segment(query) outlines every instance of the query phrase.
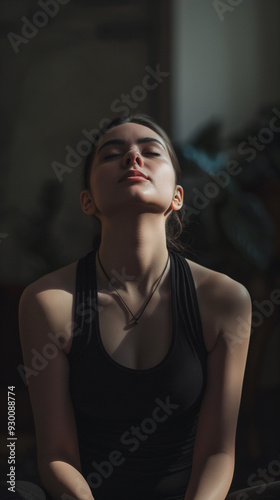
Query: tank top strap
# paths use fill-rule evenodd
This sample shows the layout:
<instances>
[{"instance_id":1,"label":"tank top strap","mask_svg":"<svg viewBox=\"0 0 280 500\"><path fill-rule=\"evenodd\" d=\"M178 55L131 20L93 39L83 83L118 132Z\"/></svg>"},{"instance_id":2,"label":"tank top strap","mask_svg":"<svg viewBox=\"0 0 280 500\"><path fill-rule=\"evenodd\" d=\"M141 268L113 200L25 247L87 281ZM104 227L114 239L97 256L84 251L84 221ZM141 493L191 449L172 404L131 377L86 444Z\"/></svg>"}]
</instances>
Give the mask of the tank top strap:
<instances>
[{"instance_id":1,"label":"tank top strap","mask_svg":"<svg viewBox=\"0 0 280 500\"><path fill-rule=\"evenodd\" d=\"M171 258L173 259L174 272L175 278L172 282L176 290L172 289L172 293L175 293L177 304L176 311L179 323L182 325L181 331L183 330L187 335L195 350L201 354L202 359L205 359L207 352L204 340L202 323L196 289L192 273L189 265L186 259L180 254L176 252L170 251Z\"/></svg>"},{"instance_id":2,"label":"tank top strap","mask_svg":"<svg viewBox=\"0 0 280 500\"><path fill-rule=\"evenodd\" d=\"M172 279L172 296L176 298L176 324L181 326L180 331L188 335L188 339L193 346L194 350L198 351L204 358L207 353L205 345L197 295L194 281L190 267L186 259L177 252L169 251L170 256L172 263L173 274ZM72 344L70 351L68 355L70 359L75 353L75 356L88 347L94 333L95 320L98 309L97 298L97 292L94 288L96 282L95 269L95 260L96 250L93 250L79 260L77 264L76 275L76 281L74 305L74 324Z\"/></svg>"},{"instance_id":3,"label":"tank top strap","mask_svg":"<svg viewBox=\"0 0 280 500\"><path fill-rule=\"evenodd\" d=\"M89 346L93 332L94 320L97 310L96 294L94 288L96 282L95 277L95 257L96 251L94 250L78 260L76 271L76 279L74 305L74 312L73 316L74 322L72 345L68 357L70 358L77 355Z\"/></svg>"}]
</instances>

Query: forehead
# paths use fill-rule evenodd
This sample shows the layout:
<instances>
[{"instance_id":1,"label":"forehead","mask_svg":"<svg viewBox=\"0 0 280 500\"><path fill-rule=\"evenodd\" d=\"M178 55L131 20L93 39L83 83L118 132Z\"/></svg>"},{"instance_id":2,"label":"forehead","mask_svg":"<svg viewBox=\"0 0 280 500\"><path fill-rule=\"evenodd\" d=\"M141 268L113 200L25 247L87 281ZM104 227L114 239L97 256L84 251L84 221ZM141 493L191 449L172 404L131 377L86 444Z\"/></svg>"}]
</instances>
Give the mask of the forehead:
<instances>
[{"instance_id":1,"label":"forehead","mask_svg":"<svg viewBox=\"0 0 280 500\"><path fill-rule=\"evenodd\" d=\"M100 144L101 146L105 142L110 139L116 138L126 140L124 141L132 142L143 137L150 137L159 140L164 143L163 138L153 130L148 127L135 123L126 123L117 126L107 131L104 135Z\"/></svg>"}]
</instances>

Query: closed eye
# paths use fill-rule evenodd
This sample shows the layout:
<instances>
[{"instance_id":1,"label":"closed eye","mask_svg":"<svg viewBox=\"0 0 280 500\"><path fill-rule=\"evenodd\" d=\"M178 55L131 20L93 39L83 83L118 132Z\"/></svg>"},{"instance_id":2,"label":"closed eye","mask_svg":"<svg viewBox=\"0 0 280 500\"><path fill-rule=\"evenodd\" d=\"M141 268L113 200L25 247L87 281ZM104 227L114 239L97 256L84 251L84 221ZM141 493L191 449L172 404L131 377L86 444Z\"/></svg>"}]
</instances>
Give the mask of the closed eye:
<instances>
[{"instance_id":1,"label":"closed eye","mask_svg":"<svg viewBox=\"0 0 280 500\"><path fill-rule=\"evenodd\" d=\"M111 154L104 157L104 159L109 159L119 156L121 156L121 154L113 153L115 154Z\"/></svg>"},{"instance_id":2,"label":"closed eye","mask_svg":"<svg viewBox=\"0 0 280 500\"><path fill-rule=\"evenodd\" d=\"M120 153L112 153L112 154L104 156L105 161L106 160L121 156L123 155ZM160 156L160 153L156 152L151 152L147 151L149 152L144 152L141 154L148 156Z\"/></svg>"}]
</instances>

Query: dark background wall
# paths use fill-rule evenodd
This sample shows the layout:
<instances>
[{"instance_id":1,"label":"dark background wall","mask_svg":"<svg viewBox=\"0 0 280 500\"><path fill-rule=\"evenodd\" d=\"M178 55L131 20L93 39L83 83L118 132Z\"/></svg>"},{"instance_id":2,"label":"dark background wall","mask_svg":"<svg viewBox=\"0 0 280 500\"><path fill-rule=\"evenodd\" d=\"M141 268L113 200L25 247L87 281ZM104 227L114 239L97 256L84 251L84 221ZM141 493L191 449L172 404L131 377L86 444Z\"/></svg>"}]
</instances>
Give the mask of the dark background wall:
<instances>
[{"instance_id":1,"label":"dark background wall","mask_svg":"<svg viewBox=\"0 0 280 500\"><path fill-rule=\"evenodd\" d=\"M181 162L188 228L185 233L190 258L204 265L228 274L248 286L253 302L253 327L237 439L236 487L249 485L253 473L258 480L259 466L268 469L270 479L280 479L279 419L280 365L279 305L274 300L280 287L279 257L280 253L280 133L272 129L272 122L280 128L279 2L255 0L214 2L206 0L57 1L51 14L41 14L46 1L20 0L1 0L1 55L3 68L1 110L2 118L0 188L1 351L1 442L4 452L1 459L1 469L6 475L6 402L8 385L16 385L17 422L17 479L39 485L36 469L34 429L27 388L17 368L22 362L17 323L17 311L19 296L26 285L40 276L78 258L89 250L95 227L81 212L79 203L82 163L86 150L86 133L101 125L102 120L129 112L143 112L152 115L172 136ZM238 167L238 175L229 175L218 183L213 180L220 172L228 172L227 167L233 159ZM279 460L279 474L272 474L271 462ZM153 89L146 89L145 76L153 74L148 82L155 84Z\"/></svg>"}]
</instances>

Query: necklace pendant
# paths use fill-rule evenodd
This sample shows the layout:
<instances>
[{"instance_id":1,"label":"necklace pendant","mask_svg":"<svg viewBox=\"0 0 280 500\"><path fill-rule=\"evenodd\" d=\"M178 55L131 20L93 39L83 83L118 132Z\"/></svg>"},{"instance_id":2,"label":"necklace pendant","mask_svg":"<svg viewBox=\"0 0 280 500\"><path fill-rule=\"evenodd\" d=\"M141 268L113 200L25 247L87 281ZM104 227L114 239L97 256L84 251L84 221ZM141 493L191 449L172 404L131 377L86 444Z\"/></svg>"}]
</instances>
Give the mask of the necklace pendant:
<instances>
[{"instance_id":1,"label":"necklace pendant","mask_svg":"<svg viewBox=\"0 0 280 500\"><path fill-rule=\"evenodd\" d=\"M102 265L99 255L99 248L97 251L97 256L99 264L104 274L108 280L112 285L115 291L119 297L122 303L132 316L135 322L134 323L136 326L139 322L139 320L144 312L159 285L162 278L167 267L170 258L168 253L168 258L165 267L157 281L156 285L144 307L140 315L136 318L126 303L122 298L120 294L113 284Z\"/></svg>"}]
</instances>

